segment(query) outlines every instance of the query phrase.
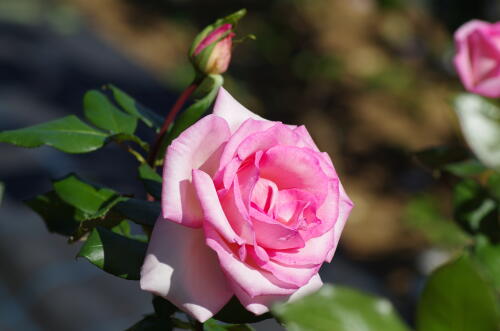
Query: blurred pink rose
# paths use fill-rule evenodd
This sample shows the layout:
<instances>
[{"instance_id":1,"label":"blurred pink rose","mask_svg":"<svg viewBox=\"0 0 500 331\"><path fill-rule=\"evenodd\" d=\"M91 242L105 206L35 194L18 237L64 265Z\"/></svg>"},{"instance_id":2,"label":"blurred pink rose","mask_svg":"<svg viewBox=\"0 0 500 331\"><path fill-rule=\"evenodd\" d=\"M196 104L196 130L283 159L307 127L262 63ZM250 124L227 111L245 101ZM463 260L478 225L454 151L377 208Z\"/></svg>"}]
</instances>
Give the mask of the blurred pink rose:
<instances>
[{"instance_id":1,"label":"blurred pink rose","mask_svg":"<svg viewBox=\"0 0 500 331\"><path fill-rule=\"evenodd\" d=\"M205 117L182 133L168 148L164 166L162 203L163 214L156 223L142 270L141 288L164 297L202 322L216 313L235 295L248 310L258 315L267 312L270 305L277 301L291 300L316 290L323 284L317 272L324 261L331 262L344 225L353 205L343 188L329 156L319 151L304 126L293 126L266 120L247 110L221 88L212 114Z\"/></svg>"},{"instance_id":2,"label":"blurred pink rose","mask_svg":"<svg viewBox=\"0 0 500 331\"><path fill-rule=\"evenodd\" d=\"M454 64L463 84L468 91L488 97L500 97L500 22L492 24L477 20L473 20L461 26L455 33L455 41L457 52L454 59Z\"/></svg>"}]
</instances>

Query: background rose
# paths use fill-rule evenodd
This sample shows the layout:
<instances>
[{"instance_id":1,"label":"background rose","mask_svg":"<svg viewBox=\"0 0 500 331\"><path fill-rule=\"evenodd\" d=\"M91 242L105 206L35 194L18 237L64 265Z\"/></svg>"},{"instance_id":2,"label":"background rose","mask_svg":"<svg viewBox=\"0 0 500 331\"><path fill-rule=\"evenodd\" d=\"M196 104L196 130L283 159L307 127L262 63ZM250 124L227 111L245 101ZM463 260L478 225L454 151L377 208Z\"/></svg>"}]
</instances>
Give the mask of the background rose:
<instances>
[{"instance_id":1,"label":"background rose","mask_svg":"<svg viewBox=\"0 0 500 331\"><path fill-rule=\"evenodd\" d=\"M341 184L329 156L319 151L305 128L264 120L243 107L221 88L213 112L185 131L168 147L163 177L163 215L156 223L142 271L141 285L143 289L164 297L199 320L204 321L220 310L234 294L249 311L257 314L267 313L269 305L278 300L290 300L317 289L323 284L317 272L324 261L330 262L352 205Z\"/></svg>"},{"instance_id":2,"label":"background rose","mask_svg":"<svg viewBox=\"0 0 500 331\"><path fill-rule=\"evenodd\" d=\"M478 20L474 20L465 24L456 31L455 38L457 53L454 59L454 64L463 84L468 91L488 97L500 97L500 23L492 24Z\"/></svg>"}]
</instances>

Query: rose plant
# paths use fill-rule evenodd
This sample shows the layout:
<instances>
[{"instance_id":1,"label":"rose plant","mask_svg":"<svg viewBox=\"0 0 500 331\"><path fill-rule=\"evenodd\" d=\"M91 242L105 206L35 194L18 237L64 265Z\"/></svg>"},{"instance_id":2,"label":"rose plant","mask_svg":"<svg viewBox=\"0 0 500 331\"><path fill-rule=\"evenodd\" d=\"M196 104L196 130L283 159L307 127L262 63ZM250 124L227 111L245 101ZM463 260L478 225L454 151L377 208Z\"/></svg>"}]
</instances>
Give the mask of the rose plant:
<instances>
[{"instance_id":1,"label":"rose plant","mask_svg":"<svg viewBox=\"0 0 500 331\"><path fill-rule=\"evenodd\" d=\"M319 271L324 262L331 262L344 226L353 206L328 155L319 150L305 127L266 120L243 107L222 87L224 80L221 74L228 70L236 25L245 14L243 10L215 21L196 36L188 54L196 73L193 81L180 96L170 111L162 116L141 104L116 86L110 85L86 93L83 102L85 121L74 115L30 127L0 132L0 141L24 147L50 146L67 153L88 153L116 143L132 155L138 163L136 176L144 184L145 196L134 196L91 184L74 174L53 181L52 189L25 202L41 216L50 231L66 236L69 243L82 243L78 255L108 273L121 278L139 282L142 289L153 293L153 311L128 330L251 330L249 323L274 316L283 326L296 330L375 331L404 331L409 329L386 300L337 285L323 285ZM493 330L499 320L494 299L467 254L432 275L419 306L417 322L418 330L454 330L446 316L466 315L466 330ZM457 193L458 209L466 211L458 216L470 232L483 234L476 220L496 220L490 203L499 197L488 196L487 203L478 207L473 199L483 188L466 181ZM475 246L484 261L496 256L497 246L489 245L496 237L481 238L481 245ZM148 127L156 136L151 145L136 134L139 124ZM469 316L465 303L480 307L479 313ZM486 87L493 76L481 74L477 77L485 78ZM455 165L454 169L464 172L463 165ZM450 314L441 314L443 307L451 310ZM466 276L457 275L456 270L461 270ZM162 176L157 172L163 166Z\"/></svg>"},{"instance_id":2,"label":"rose plant","mask_svg":"<svg viewBox=\"0 0 500 331\"><path fill-rule=\"evenodd\" d=\"M292 126L265 120L246 109L221 88L212 113L186 130L168 147L163 172L162 214L155 225L142 271L141 288L167 299L203 322L215 314L235 295L248 310L256 314L264 314L275 301L294 299L316 290L322 285L318 271L323 262L331 261L352 204L343 187L328 155L319 151L304 126Z\"/></svg>"}]
</instances>

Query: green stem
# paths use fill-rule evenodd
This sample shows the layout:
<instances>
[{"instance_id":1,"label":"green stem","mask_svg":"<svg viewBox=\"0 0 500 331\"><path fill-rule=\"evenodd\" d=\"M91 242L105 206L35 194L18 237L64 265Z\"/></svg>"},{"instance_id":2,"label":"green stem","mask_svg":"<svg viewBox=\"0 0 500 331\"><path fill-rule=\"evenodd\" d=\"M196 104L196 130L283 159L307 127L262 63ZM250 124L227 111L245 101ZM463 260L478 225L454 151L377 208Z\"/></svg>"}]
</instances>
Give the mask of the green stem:
<instances>
[{"instance_id":1,"label":"green stem","mask_svg":"<svg viewBox=\"0 0 500 331\"><path fill-rule=\"evenodd\" d=\"M196 82L188 86L179 97L174 105L166 117L160 130L156 137L148 156L148 164L153 168L155 168L155 163L157 155L163 139L168 129L175 118L177 114L182 108L185 103L196 89L198 85Z\"/></svg>"}]
</instances>

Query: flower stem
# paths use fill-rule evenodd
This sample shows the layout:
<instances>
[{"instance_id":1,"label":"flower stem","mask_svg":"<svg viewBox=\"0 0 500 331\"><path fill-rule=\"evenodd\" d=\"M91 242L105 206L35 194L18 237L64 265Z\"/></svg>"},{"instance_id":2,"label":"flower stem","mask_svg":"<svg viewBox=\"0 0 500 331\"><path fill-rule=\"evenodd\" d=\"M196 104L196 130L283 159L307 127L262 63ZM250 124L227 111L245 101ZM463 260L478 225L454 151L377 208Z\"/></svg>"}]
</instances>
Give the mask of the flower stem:
<instances>
[{"instance_id":1,"label":"flower stem","mask_svg":"<svg viewBox=\"0 0 500 331\"><path fill-rule=\"evenodd\" d=\"M193 83L184 90L175 103L166 117L160 130L156 137L148 156L148 164L153 168L155 168L155 163L157 155L163 139L169 127L175 118L177 114L182 108L185 103L191 95L196 89L198 85L197 83Z\"/></svg>"}]
</instances>

